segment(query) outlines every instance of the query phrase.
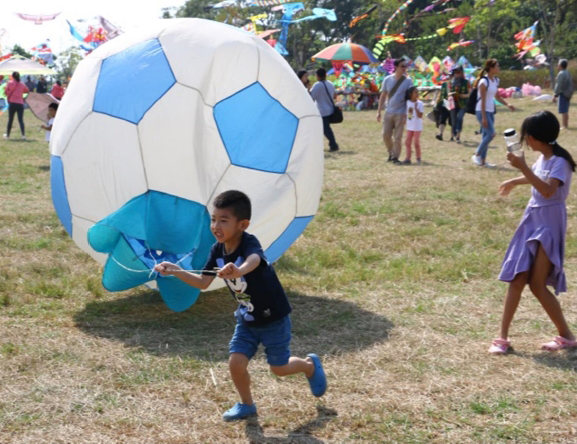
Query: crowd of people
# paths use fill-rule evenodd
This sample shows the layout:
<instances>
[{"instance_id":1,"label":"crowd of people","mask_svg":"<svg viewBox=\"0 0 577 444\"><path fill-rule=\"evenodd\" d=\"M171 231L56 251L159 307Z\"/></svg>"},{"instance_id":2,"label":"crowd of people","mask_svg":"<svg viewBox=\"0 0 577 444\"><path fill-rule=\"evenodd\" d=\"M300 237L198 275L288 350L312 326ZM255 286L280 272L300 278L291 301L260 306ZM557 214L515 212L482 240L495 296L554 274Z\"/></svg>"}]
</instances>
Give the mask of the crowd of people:
<instances>
[{"instance_id":1,"label":"crowd of people","mask_svg":"<svg viewBox=\"0 0 577 444\"><path fill-rule=\"evenodd\" d=\"M440 141L444 141L444 132L447 125L451 126L450 140L460 144L464 119L468 107L472 107L471 113L475 116L481 128L476 133L481 135L481 140L471 160L476 166L492 168L496 165L486 162L489 145L495 136L495 127L496 101L507 107L512 111L516 109L499 93L499 62L495 59L488 59L472 85L465 76L463 67L456 65L451 70L448 80L442 83L432 114L438 131L435 137ZM387 161L397 165L408 165L412 163L412 150L413 144L416 154L416 164L422 164L420 137L423 126L424 103L419 99L419 91L407 74L408 63L403 57L393 61L394 72L384 78L378 98L377 121L382 124L382 137L388 153ZM316 73L318 81L312 86L307 71L299 71L297 74L315 102L323 119L323 132L329 143L329 151L333 152L339 149L330 122L330 116L334 112L337 93L333 84L326 77L326 69L320 68ZM559 72L556 84L554 102L558 102L558 110L563 122L561 129L568 127L568 115L569 105L573 91L573 81L567 67L567 60L561 59L558 65ZM366 94L359 98L357 110L369 108L369 100L375 95L369 86L365 85ZM405 144L407 156L401 161L401 156L405 126L407 131Z\"/></svg>"}]
</instances>

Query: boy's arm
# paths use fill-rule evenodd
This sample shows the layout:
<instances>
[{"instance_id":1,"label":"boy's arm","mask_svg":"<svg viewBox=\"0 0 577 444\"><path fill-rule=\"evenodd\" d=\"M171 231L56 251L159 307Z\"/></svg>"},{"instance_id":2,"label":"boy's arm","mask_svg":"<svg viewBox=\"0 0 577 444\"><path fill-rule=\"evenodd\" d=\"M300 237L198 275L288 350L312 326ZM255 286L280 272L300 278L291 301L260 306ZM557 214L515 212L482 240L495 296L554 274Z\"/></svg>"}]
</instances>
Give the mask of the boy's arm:
<instances>
[{"instance_id":1,"label":"boy's arm","mask_svg":"<svg viewBox=\"0 0 577 444\"><path fill-rule=\"evenodd\" d=\"M229 263L224 266L217 274L218 277L225 279L237 279L253 271L259 266L262 259L258 254L254 253L249 255L242 265L238 267L233 263Z\"/></svg>"},{"instance_id":2,"label":"boy's arm","mask_svg":"<svg viewBox=\"0 0 577 444\"><path fill-rule=\"evenodd\" d=\"M156 265L154 269L163 276L174 276L189 285L204 290L211 284L214 279L214 276L204 275L200 275L185 271L177 265L169 262L163 262L160 264Z\"/></svg>"}]
</instances>

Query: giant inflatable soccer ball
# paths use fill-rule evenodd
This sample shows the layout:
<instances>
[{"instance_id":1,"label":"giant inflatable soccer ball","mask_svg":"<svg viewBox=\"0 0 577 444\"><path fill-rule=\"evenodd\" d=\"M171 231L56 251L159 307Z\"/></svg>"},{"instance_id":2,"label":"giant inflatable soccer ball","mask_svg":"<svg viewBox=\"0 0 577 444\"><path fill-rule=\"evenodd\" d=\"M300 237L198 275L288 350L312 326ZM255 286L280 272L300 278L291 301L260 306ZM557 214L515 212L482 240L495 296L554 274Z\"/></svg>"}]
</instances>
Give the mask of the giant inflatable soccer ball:
<instances>
[{"instance_id":1,"label":"giant inflatable soccer ball","mask_svg":"<svg viewBox=\"0 0 577 444\"><path fill-rule=\"evenodd\" d=\"M51 181L54 206L62 223L77 245L104 265L103 284L109 291L119 291L147 283L157 285L167 306L176 311L183 311L196 301L199 291L172 277L162 277L150 272L155 263L165 260L179 263L185 269L201 269L215 240L210 230L210 202L221 192L232 189L241 190L249 196L253 205L253 215L249 231L258 237L270 261L276 261L299 236L316 213L321 193L323 170L322 122L316 106L286 61L261 39L231 26L199 19L159 20L145 32L124 34L101 46L79 64L59 108L51 138ZM223 283L216 279L213 288Z\"/></svg>"}]
</instances>

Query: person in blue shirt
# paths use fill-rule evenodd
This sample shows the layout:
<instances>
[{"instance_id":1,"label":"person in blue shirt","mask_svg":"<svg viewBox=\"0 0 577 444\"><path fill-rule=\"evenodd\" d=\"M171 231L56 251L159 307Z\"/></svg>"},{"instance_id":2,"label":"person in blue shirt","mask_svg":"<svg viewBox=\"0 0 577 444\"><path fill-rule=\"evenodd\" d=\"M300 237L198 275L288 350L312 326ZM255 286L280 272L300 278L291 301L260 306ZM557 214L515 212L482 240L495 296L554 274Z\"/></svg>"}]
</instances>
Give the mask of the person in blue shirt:
<instances>
[{"instance_id":1,"label":"person in blue shirt","mask_svg":"<svg viewBox=\"0 0 577 444\"><path fill-rule=\"evenodd\" d=\"M229 370L241 400L222 415L225 421L240 420L256 414L257 410L252 397L248 367L249 361L255 354L260 343L264 345L268 363L272 372L279 377L300 373L304 373L308 380L312 394L318 397L323 396L327 387L326 375L319 357L312 353L304 359L290 355L291 325L290 314L292 310L287 297L272 265L268 261L257 238L246 232L251 219L251 202L247 195L234 189L218 195L214 200L211 218L211 230L217 241L213 246L201 275L186 271L177 265L169 262L158 264L154 269L163 276L173 275L189 285L205 290L213 281L215 269L218 277L224 279L232 295L239 304L235 312L236 322L235 332L229 346Z\"/></svg>"}]
</instances>

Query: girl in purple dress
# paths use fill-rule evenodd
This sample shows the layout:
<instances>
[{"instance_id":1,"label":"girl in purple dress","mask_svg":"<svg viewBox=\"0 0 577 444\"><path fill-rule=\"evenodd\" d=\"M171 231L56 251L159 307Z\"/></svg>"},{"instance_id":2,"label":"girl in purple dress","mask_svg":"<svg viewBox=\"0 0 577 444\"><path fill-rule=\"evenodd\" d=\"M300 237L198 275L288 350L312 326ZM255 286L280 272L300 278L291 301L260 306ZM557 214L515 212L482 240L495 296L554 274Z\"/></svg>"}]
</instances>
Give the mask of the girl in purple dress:
<instances>
[{"instance_id":1,"label":"girl in purple dress","mask_svg":"<svg viewBox=\"0 0 577 444\"><path fill-rule=\"evenodd\" d=\"M556 142L560 128L557 118L550 111L541 111L526 118L521 129L521 141L542 154L531 168L527 165L523 156L507 153L507 158L511 165L522 172L523 176L503 182L499 189L499 194L506 197L516 185L532 185L530 199L520 223L505 255L499 279L509 283L504 305L504 310L499 338L494 340L488 352L494 354L506 354L511 345L508 336L510 325L518 306L524 287L529 283L530 290L539 301L558 330L558 335L551 341L541 346L543 350L554 351L577 346L577 342L565 319L558 301L554 295L548 290L547 285L553 286L556 294L566 291L566 282L563 268L565 237L567 220L565 201L569 193L572 174L575 170L576 165L570 154Z\"/></svg>"}]
</instances>

